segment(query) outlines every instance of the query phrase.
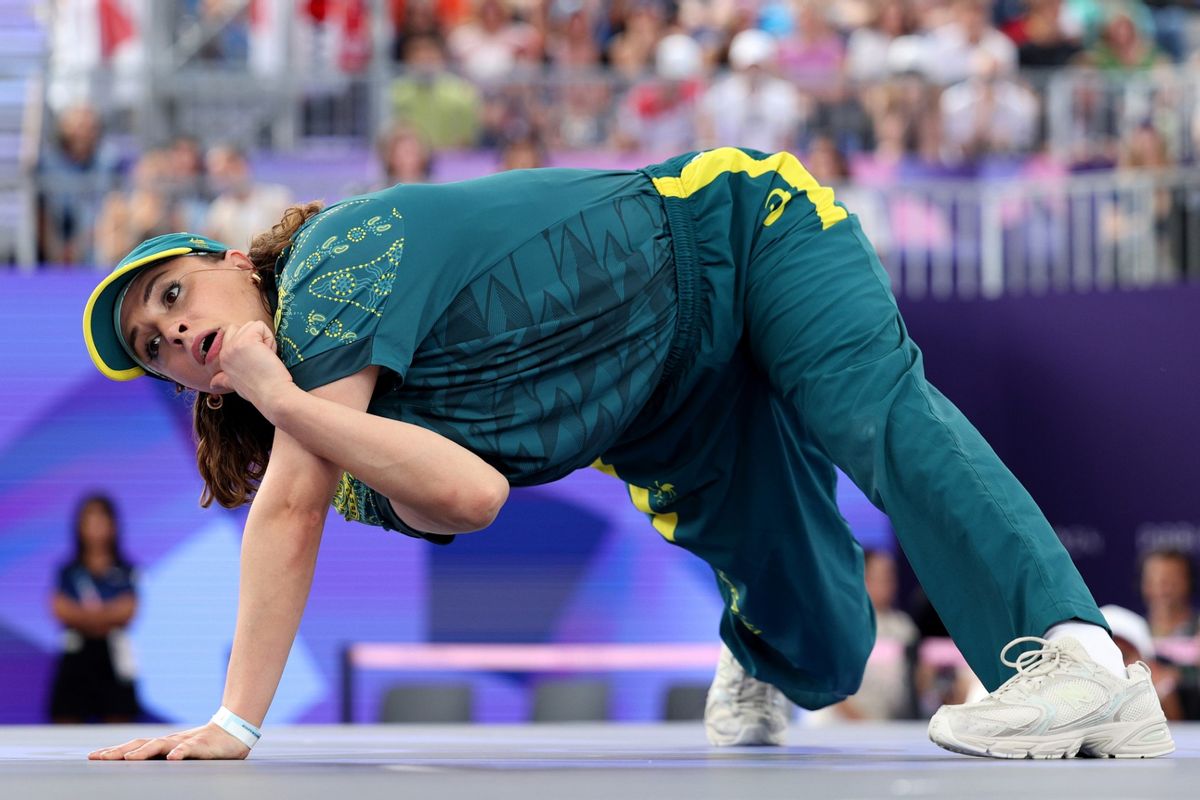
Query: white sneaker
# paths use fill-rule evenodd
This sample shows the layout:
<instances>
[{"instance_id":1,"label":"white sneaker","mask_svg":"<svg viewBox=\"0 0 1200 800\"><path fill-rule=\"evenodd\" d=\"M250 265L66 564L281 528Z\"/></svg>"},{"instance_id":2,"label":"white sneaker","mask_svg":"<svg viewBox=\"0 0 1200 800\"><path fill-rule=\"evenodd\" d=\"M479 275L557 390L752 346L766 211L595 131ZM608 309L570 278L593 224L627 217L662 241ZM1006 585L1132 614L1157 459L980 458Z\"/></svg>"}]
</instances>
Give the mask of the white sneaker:
<instances>
[{"instance_id":1,"label":"white sneaker","mask_svg":"<svg viewBox=\"0 0 1200 800\"><path fill-rule=\"evenodd\" d=\"M1121 758L1147 758L1170 754L1175 748L1147 667L1141 661L1127 667L1127 679L1118 678L1094 661L1076 639L1067 636L1052 642L1036 637L1021 637L1010 642L1001 653L1001 662L1016 669L1018 673L978 703L941 707L929 722L929 738L942 748L969 755L1009 758L1069 758L1077 756ZM1036 642L1043 649L1024 652L1014 662L1005 658L1010 648L1025 642Z\"/></svg>"},{"instance_id":2,"label":"white sneaker","mask_svg":"<svg viewBox=\"0 0 1200 800\"><path fill-rule=\"evenodd\" d=\"M784 745L791 709L790 702L777 687L749 676L723 643L715 677L707 695L705 711L705 729L710 744L718 746Z\"/></svg>"}]
</instances>

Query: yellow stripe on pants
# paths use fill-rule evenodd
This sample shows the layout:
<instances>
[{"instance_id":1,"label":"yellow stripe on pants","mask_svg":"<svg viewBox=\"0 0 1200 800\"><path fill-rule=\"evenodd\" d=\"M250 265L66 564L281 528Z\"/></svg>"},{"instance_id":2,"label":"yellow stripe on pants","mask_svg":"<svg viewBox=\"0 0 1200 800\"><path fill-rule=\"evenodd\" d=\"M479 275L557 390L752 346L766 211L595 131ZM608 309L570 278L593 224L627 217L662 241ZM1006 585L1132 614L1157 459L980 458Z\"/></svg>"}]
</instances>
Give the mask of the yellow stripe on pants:
<instances>
[{"instance_id":1,"label":"yellow stripe on pants","mask_svg":"<svg viewBox=\"0 0 1200 800\"><path fill-rule=\"evenodd\" d=\"M649 515L653 526L667 541L674 542L676 529L678 524L678 516L677 512L663 513L656 512L651 506L649 489L627 484L631 500L636 509ZM604 473L616 478L621 479L612 466L598 459L591 465Z\"/></svg>"},{"instance_id":2,"label":"yellow stripe on pants","mask_svg":"<svg viewBox=\"0 0 1200 800\"><path fill-rule=\"evenodd\" d=\"M652 181L662 196L685 198L701 190L722 175L733 173L745 173L752 179L772 171L777 173L798 192L804 192L813 204L822 223L822 229L827 229L848 216L846 209L835 204L833 190L820 184L791 153L784 152L776 153L762 159L757 159L737 148L724 147L700 153L685 166L678 177L659 177Z\"/></svg>"}]
</instances>

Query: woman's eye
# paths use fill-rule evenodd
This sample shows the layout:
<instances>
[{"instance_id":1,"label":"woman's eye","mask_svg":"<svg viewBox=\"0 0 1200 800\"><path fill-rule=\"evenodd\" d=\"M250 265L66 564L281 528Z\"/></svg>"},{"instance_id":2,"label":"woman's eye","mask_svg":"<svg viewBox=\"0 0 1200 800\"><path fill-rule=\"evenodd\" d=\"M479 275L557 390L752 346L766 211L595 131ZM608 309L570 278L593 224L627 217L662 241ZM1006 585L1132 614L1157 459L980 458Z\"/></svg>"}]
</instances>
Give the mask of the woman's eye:
<instances>
[{"instance_id":1,"label":"woman's eye","mask_svg":"<svg viewBox=\"0 0 1200 800\"><path fill-rule=\"evenodd\" d=\"M177 283L173 283L168 286L163 295L163 299L164 305L169 306L173 304L177 300L180 290L180 285Z\"/></svg>"},{"instance_id":2,"label":"woman's eye","mask_svg":"<svg viewBox=\"0 0 1200 800\"><path fill-rule=\"evenodd\" d=\"M156 359L159 351L159 341L160 337L152 337L147 344L147 353L150 361Z\"/></svg>"}]
</instances>

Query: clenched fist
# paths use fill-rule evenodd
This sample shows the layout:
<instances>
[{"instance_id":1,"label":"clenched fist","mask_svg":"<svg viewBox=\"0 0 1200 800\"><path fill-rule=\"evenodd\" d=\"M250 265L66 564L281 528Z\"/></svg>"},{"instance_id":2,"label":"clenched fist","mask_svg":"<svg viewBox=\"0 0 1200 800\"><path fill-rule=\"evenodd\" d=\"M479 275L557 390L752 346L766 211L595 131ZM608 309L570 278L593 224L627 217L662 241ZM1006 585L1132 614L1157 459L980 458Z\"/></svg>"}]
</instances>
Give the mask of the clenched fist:
<instances>
[{"instance_id":1,"label":"clenched fist","mask_svg":"<svg viewBox=\"0 0 1200 800\"><path fill-rule=\"evenodd\" d=\"M219 393L233 391L251 403L270 419L270 403L293 380L277 354L275 337L271 327L261 320L227 328L223 333L219 352L219 371L211 381L212 389Z\"/></svg>"}]
</instances>

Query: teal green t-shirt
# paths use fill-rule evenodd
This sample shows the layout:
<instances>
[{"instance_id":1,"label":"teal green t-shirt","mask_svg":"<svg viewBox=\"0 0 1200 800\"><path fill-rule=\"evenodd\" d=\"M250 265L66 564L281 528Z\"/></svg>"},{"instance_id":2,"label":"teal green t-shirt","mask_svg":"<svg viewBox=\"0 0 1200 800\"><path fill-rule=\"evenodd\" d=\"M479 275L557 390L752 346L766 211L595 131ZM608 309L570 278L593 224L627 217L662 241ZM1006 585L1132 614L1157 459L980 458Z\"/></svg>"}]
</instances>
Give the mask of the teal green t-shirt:
<instances>
[{"instance_id":1,"label":"teal green t-shirt","mask_svg":"<svg viewBox=\"0 0 1200 800\"><path fill-rule=\"evenodd\" d=\"M369 412L429 428L480 455L516 485L545 483L589 464L617 440L654 391L669 349L676 319L676 288L671 244L661 198L644 173L550 169L511 172L472 181L438 185L402 185L335 204L306 223L278 267L279 304L276 328L281 356L300 388L313 389L375 364L383 368ZM347 518L405 530L385 501L347 474L334 503Z\"/></svg>"}]
</instances>

